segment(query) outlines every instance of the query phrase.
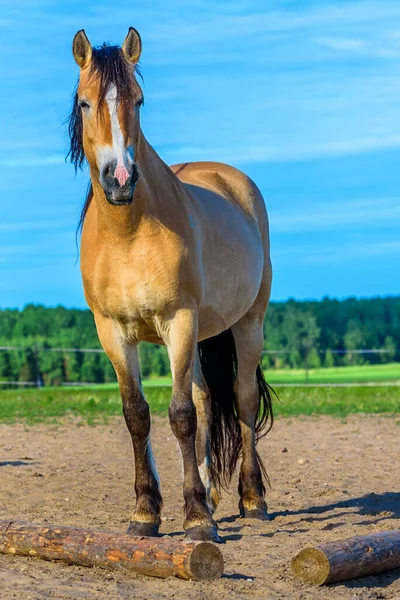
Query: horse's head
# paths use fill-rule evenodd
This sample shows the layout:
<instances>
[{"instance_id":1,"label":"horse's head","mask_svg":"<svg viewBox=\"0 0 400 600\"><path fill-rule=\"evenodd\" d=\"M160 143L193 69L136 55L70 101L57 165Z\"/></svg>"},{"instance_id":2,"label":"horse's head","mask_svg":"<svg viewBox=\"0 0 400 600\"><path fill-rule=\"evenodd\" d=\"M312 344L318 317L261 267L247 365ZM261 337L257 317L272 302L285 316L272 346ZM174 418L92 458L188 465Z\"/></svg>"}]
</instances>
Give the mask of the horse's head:
<instances>
[{"instance_id":1,"label":"horse's head","mask_svg":"<svg viewBox=\"0 0 400 600\"><path fill-rule=\"evenodd\" d=\"M122 47L106 45L93 49L83 29L76 34L73 41L73 55L80 68L80 75L69 126L71 139L70 157L75 167L82 166L85 156L89 164L92 174L100 183L110 204L117 205L131 204L135 187L139 177L139 171L135 158L140 129L139 118L139 108L143 101L142 91L136 79L137 65L141 51L141 40L137 31L131 27Z\"/></svg>"}]
</instances>

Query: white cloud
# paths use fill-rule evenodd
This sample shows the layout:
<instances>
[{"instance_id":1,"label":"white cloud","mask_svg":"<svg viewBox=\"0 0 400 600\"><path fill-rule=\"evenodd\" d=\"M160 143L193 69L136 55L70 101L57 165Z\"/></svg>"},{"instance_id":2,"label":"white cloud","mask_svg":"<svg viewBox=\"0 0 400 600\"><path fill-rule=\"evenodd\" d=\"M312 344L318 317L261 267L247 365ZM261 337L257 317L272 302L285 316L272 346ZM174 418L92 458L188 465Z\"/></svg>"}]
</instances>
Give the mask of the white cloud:
<instances>
[{"instance_id":1,"label":"white cloud","mask_svg":"<svg viewBox=\"0 0 400 600\"><path fill-rule=\"evenodd\" d=\"M393 228L400 220L400 198L395 197L391 198L382 198L364 199L356 201L326 202L321 201L317 206L305 203L299 213L285 211L285 215L270 208L270 216L271 230L274 234L285 233L321 231L334 230L343 232L348 229L360 229L364 231L368 227L381 227L386 224Z\"/></svg>"},{"instance_id":2,"label":"white cloud","mask_svg":"<svg viewBox=\"0 0 400 600\"><path fill-rule=\"evenodd\" d=\"M308 265L344 263L350 261L384 256L391 258L400 254L400 242L396 241L375 241L347 243L343 243L340 241L336 244L324 245L320 244L316 245L300 245L296 244L289 247L279 247L275 245L272 246L272 262L277 265L289 264Z\"/></svg>"},{"instance_id":3,"label":"white cloud","mask_svg":"<svg viewBox=\"0 0 400 600\"><path fill-rule=\"evenodd\" d=\"M7 158L0 158L0 168L17 168L19 169L27 167L43 167L55 165L60 165L65 162L65 157L59 154L55 154L32 156L25 156L15 155L9 154Z\"/></svg>"},{"instance_id":4,"label":"white cloud","mask_svg":"<svg viewBox=\"0 0 400 600\"><path fill-rule=\"evenodd\" d=\"M18 254L31 253L34 251L34 246L30 245L21 245L0 245L0 258L4 261L10 256Z\"/></svg>"},{"instance_id":5,"label":"white cloud","mask_svg":"<svg viewBox=\"0 0 400 600\"><path fill-rule=\"evenodd\" d=\"M327 37L325 38L319 38L315 41L318 43L333 49L341 51L357 51L364 48L366 46L366 42L362 39L340 38L331 38Z\"/></svg>"},{"instance_id":6,"label":"white cloud","mask_svg":"<svg viewBox=\"0 0 400 600\"><path fill-rule=\"evenodd\" d=\"M9 221L0 223L0 232L6 233L11 232L20 232L37 231L62 228L65 226L57 220L40 220L38 221L32 220L28 221L19 221L11 222Z\"/></svg>"},{"instance_id":7,"label":"white cloud","mask_svg":"<svg viewBox=\"0 0 400 600\"><path fill-rule=\"evenodd\" d=\"M388 149L400 148L400 135L386 138L364 138L312 145L305 143L296 147L274 147L266 145L255 145L220 146L213 144L202 146L186 146L162 149L159 153L171 163L175 163L184 161L211 160L237 164L245 164L269 162L294 162L306 160L312 160L316 158L342 156L359 154Z\"/></svg>"}]
</instances>

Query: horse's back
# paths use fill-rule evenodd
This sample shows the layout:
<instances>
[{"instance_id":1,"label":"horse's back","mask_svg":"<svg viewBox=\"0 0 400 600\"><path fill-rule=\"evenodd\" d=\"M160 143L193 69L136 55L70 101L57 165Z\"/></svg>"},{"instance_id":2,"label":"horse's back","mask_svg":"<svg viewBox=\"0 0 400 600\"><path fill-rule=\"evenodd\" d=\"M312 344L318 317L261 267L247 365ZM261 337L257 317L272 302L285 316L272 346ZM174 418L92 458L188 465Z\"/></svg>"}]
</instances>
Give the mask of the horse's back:
<instances>
[{"instance_id":1,"label":"horse's back","mask_svg":"<svg viewBox=\"0 0 400 600\"><path fill-rule=\"evenodd\" d=\"M254 220L265 242L268 242L268 251L269 249L268 218L264 200L257 186L246 174L232 166L223 163L207 161L189 162L172 165L170 168L182 182L191 186L196 186L197 190L203 188L218 195L223 197L230 202L236 204L246 215Z\"/></svg>"}]
</instances>

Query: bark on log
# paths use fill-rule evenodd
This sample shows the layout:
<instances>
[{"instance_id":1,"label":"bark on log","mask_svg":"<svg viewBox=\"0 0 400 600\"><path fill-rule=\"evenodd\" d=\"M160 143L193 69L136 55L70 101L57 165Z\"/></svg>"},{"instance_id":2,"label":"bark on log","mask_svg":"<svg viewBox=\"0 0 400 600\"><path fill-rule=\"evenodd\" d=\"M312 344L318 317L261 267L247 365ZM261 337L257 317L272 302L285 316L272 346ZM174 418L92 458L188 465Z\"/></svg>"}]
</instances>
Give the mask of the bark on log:
<instances>
[{"instance_id":1,"label":"bark on log","mask_svg":"<svg viewBox=\"0 0 400 600\"><path fill-rule=\"evenodd\" d=\"M291 564L294 575L298 578L314 584L321 585L376 574L400 567L400 529L363 536L359 536L324 544L311 548L306 548L294 557Z\"/></svg>"},{"instance_id":2,"label":"bark on log","mask_svg":"<svg viewBox=\"0 0 400 600\"><path fill-rule=\"evenodd\" d=\"M57 560L72 564L102 567L108 569L116 569L165 578L173 575L183 579L210 580L220 577L223 572L224 565L221 551L210 542L179 541L168 538L134 537L130 535L103 531L60 526L35 524L18 521L0 521L0 553L6 554L38 557L47 560Z\"/></svg>"}]
</instances>

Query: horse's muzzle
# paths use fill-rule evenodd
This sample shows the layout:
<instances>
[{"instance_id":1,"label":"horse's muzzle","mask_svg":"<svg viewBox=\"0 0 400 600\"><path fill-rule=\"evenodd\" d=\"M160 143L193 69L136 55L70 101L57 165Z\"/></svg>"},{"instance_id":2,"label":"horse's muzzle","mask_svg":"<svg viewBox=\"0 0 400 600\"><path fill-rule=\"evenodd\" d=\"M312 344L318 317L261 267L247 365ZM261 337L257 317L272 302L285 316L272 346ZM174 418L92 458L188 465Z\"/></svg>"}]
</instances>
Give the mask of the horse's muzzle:
<instances>
[{"instance_id":1,"label":"horse's muzzle","mask_svg":"<svg viewBox=\"0 0 400 600\"><path fill-rule=\"evenodd\" d=\"M104 190L107 201L112 205L117 206L123 206L128 205L132 202L134 193L139 176L139 170L137 165L133 163L126 172L126 177L123 179L116 177L117 164L113 162L106 165L103 169L100 176L100 181Z\"/></svg>"}]
</instances>

